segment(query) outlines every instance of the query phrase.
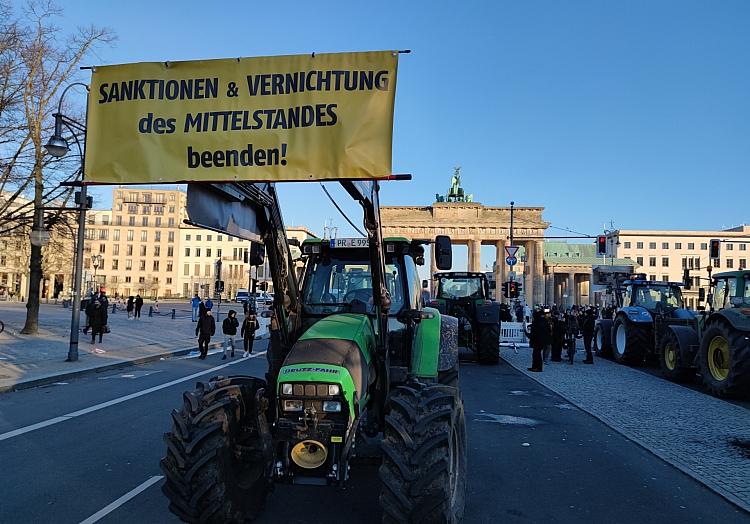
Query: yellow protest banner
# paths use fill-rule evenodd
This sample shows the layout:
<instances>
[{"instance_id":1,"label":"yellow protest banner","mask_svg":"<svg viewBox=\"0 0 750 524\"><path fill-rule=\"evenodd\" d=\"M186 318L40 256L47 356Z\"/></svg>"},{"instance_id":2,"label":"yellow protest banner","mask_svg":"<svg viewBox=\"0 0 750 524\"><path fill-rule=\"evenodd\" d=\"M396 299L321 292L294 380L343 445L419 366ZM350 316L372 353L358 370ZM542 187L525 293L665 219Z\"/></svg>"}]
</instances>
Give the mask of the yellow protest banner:
<instances>
[{"instance_id":1,"label":"yellow protest banner","mask_svg":"<svg viewBox=\"0 0 750 524\"><path fill-rule=\"evenodd\" d=\"M383 178L391 175L392 130L398 56L396 51L384 51L155 63L141 63L96 67L93 71L89 96L85 182L113 184L251 180L286 181Z\"/></svg>"}]
</instances>

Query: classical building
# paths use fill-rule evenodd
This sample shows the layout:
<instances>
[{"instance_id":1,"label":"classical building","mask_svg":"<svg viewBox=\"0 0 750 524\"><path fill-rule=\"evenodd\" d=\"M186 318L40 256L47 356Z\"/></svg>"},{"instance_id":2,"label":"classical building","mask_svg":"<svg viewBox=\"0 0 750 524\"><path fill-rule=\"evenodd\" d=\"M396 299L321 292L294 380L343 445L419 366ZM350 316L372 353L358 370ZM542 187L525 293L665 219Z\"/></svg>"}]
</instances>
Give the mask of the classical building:
<instances>
[{"instance_id":1,"label":"classical building","mask_svg":"<svg viewBox=\"0 0 750 524\"><path fill-rule=\"evenodd\" d=\"M674 230L614 230L607 234L608 252L611 256L630 259L639 267L638 271L646 273L651 280L682 281L684 268L688 268L693 282L692 290L685 290L684 294L688 307L697 308L699 288L708 286L709 264L713 273L730 270L747 269L750 256L748 249L750 242L750 226L744 225L729 229L684 231ZM709 260L709 242L712 238L722 240L719 259Z\"/></svg>"},{"instance_id":2,"label":"classical building","mask_svg":"<svg viewBox=\"0 0 750 524\"><path fill-rule=\"evenodd\" d=\"M506 260L505 247L510 245L511 207L491 207L472 201L471 195L465 195L460 185L460 175L457 168L451 188L444 197L436 196L438 201L429 206L381 206L383 236L402 236L416 240L432 240L438 235L448 235L454 244L464 244L468 246L468 270L474 272L481 271L481 245L495 246L496 260ZM523 277L526 302L530 304L544 302L544 235L549 224L542 219L543 207L513 207L513 243L524 248L523 257L513 269L519 281ZM502 296L499 287L509 276L510 266L503 263L494 265L496 296ZM436 270L433 244L432 246L430 274L434 275Z\"/></svg>"}]
</instances>

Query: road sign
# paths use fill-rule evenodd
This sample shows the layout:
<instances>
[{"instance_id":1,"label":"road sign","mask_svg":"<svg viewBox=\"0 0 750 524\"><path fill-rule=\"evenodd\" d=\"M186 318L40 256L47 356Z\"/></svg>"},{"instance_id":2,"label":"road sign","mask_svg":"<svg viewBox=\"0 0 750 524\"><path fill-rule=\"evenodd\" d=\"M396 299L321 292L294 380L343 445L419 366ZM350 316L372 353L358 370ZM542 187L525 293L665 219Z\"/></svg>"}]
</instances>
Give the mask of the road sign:
<instances>
[{"instance_id":1,"label":"road sign","mask_svg":"<svg viewBox=\"0 0 750 524\"><path fill-rule=\"evenodd\" d=\"M517 258L513 256L510 256L506 257L506 263L510 266L514 266L517 262Z\"/></svg>"},{"instance_id":2,"label":"road sign","mask_svg":"<svg viewBox=\"0 0 750 524\"><path fill-rule=\"evenodd\" d=\"M516 258L516 255L519 249L519 246L514 246L510 245L512 246L505 246L505 251L508 258ZM512 266L513 264L508 263Z\"/></svg>"}]
</instances>

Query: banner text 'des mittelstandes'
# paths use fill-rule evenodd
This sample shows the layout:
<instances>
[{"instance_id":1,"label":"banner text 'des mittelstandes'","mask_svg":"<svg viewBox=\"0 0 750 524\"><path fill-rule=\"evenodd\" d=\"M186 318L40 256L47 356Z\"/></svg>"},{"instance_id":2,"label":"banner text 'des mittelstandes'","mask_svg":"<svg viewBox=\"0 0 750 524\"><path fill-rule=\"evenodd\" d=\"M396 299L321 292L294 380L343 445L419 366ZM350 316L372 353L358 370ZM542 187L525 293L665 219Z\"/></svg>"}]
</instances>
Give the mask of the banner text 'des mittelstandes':
<instances>
[{"instance_id":1,"label":"banner text 'des mittelstandes'","mask_svg":"<svg viewBox=\"0 0 750 524\"><path fill-rule=\"evenodd\" d=\"M391 174L392 131L398 52L372 52L287 56L158 63L142 63L95 67L88 102L88 123L85 180L92 183L164 183L173 182L251 180L286 181L383 178Z\"/></svg>"}]
</instances>

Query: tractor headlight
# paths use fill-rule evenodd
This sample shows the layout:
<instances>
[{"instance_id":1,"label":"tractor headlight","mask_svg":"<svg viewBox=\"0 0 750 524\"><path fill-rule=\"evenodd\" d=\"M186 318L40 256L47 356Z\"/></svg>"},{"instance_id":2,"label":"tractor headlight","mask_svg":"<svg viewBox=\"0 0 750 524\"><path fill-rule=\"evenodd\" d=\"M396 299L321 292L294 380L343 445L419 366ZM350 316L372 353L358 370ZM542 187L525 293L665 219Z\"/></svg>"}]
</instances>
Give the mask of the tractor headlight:
<instances>
[{"instance_id":1,"label":"tractor headlight","mask_svg":"<svg viewBox=\"0 0 750 524\"><path fill-rule=\"evenodd\" d=\"M303 409L303 401L299 400L284 400L284 411L294 411L301 412Z\"/></svg>"},{"instance_id":2,"label":"tractor headlight","mask_svg":"<svg viewBox=\"0 0 750 524\"><path fill-rule=\"evenodd\" d=\"M339 395L340 391L340 389L339 385L333 384L332 384L328 386L328 395L330 396L334 396Z\"/></svg>"},{"instance_id":3,"label":"tractor headlight","mask_svg":"<svg viewBox=\"0 0 750 524\"><path fill-rule=\"evenodd\" d=\"M341 412L341 402L337 401L324 401L323 404L323 411L326 412L334 412L336 413Z\"/></svg>"},{"instance_id":4,"label":"tractor headlight","mask_svg":"<svg viewBox=\"0 0 750 524\"><path fill-rule=\"evenodd\" d=\"M293 391L293 384L289 383L286 383L282 384L282 394L287 395L292 395Z\"/></svg>"}]
</instances>

